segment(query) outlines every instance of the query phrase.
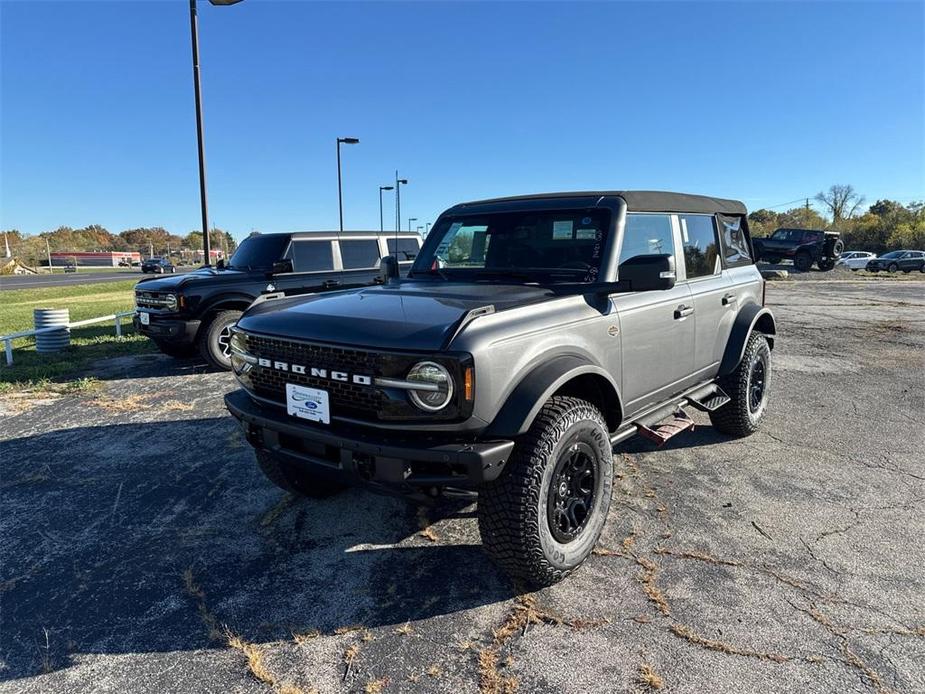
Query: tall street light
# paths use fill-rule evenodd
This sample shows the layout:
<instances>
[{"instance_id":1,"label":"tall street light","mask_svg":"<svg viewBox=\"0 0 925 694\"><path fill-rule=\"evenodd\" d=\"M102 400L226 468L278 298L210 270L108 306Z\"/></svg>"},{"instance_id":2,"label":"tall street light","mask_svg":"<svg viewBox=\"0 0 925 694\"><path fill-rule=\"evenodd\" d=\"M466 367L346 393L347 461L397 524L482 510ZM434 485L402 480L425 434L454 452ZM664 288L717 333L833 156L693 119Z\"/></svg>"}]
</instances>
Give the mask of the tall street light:
<instances>
[{"instance_id":1,"label":"tall street light","mask_svg":"<svg viewBox=\"0 0 925 694\"><path fill-rule=\"evenodd\" d=\"M417 218L408 218L408 232L411 232L412 229L411 228L412 222L417 221Z\"/></svg>"},{"instance_id":2,"label":"tall street light","mask_svg":"<svg viewBox=\"0 0 925 694\"><path fill-rule=\"evenodd\" d=\"M344 138L337 138L337 164L338 186L339 214L339 230L343 232L343 217L342 194L341 156L340 153L340 148L341 144L348 144L352 145L360 143L358 138L346 137Z\"/></svg>"},{"instance_id":3,"label":"tall street light","mask_svg":"<svg viewBox=\"0 0 925 694\"><path fill-rule=\"evenodd\" d=\"M189 0L193 70L198 147L201 211L204 253L204 266L210 266L210 245L206 187L206 172L204 146L202 105L198 37L198 20L196 0ZM236 4L242 0L209 0L212 5L219 6Z\"/></svg>"},{"instance_id":4,"label":"tall street light","mask_svg":"<svg viewBox=\"0 0 925 694\"><path fill-rule=\"evenodd\" d=\"M394 186L379 186L379 199L380 221L380 232L384 231L383 208L383 203L382 192L384 191L393 190Z\"/></svg>"},{"instance_id":5,"label":"tall street light","mask_svg":"<svg viewBox=\"0 0 925 694\"><path fill-rule=\"evenodd\" d=\"M395 228L396 234L400 229L400 186L408 183L408 179L400 179L398 176L398 169L395 173L396 177L395 189L396 197L395 224Z\"/></svg>"},{"instance_id":6,"label":"tall street light","mask_svg":"<svg viewBox=\"0 0 925 694\"><path fill-rule=\"evenodd\" d=\"M432 224L433 223L427 222L425 226L425 237L429 234L429 230Z\"/></svg>"}]
</instances>

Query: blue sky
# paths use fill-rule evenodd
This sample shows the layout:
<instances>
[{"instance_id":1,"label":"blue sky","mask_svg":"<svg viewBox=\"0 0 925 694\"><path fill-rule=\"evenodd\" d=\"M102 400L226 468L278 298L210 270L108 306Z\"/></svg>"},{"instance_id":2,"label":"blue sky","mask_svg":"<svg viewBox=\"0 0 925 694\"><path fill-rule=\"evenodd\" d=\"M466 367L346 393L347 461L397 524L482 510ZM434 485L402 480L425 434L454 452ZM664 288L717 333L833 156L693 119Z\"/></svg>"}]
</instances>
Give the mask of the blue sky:
<instances>
[{"instance_id":1,"label":"blue sky","mask_svg":"<svg viewBox=\"0 0 925 694\"><path fill-rule=\"evenodd\" d=\"M538 191L629 188L677 190L743 199L751 210L810 196L833 183L851 183L868 198L925 198L925 6L922 2L528 3L335 3L246 0L232 7L199 6L211 221L240 237L251 231L335 228L337 224L335 137L358 136L362 143L344 149L345 226L378 229L378 186L389 183L397 167L411 182L403 189L402 216L432 222L443 208L461 200ZM63 225L102 224L112 231L159 224L180 235L200 226L187 2L51 2L1 1L0 226L36 233ZM394 217L391 198L386 200L386 228Z\"/></svg>"}]
</instances>

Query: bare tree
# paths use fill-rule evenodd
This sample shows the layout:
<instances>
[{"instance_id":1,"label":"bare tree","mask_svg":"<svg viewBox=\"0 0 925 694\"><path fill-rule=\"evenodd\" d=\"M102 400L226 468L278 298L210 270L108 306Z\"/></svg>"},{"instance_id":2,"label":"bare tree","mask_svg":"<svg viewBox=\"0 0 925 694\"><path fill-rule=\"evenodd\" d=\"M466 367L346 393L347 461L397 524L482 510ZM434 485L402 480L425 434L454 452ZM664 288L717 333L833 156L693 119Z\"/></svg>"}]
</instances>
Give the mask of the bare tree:
<instances>
[{"instance_id":1,"label":"bare tree","mask_svg":"<svg viewBox=\"0 0 925 694\"><path fill-rule=\"evenodd\" d=\"M841 221L851 218L864 202L864 197L857 193L851 185L841 184L831 185L827 192L820 192L814 198L824 205L831 213L833 226L837 226Z\"/></svg>"}]
</instances>

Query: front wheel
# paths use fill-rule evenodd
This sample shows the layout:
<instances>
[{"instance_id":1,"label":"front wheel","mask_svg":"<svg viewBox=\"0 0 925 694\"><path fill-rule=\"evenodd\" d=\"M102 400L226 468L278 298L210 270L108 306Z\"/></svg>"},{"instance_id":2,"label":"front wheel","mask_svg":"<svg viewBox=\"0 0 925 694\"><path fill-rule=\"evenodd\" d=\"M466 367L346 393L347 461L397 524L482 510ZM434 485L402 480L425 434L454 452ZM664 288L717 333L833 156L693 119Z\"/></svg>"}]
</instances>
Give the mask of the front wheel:
<instances>
[{"instance_id":1,"label":"front wheel","mask_svg":"<svg viewBox=\"0 0 925 694\"><path fill-rule=\"evenodd\" d=\"M710 413L711 424L720 432L737 437L747 436L757 431L767 406L770 378L770 347L766 337L762 333L752 332L748 340L744 354L737 368L730 374L720 379L720 386L731 398L730 402Z\"/></svg>"},{"instance_id":2,"label":"front wheel","mask_svg":"<svg viewBox=\"0 0 925 694\"><path fill-rule=\"evenodd\" d=\"M201 355L214 366L220 369L231 370L230 350L231 329L243 313L239 310L225 310L214 315L210 322L200 328L198 341Z\"/></svg>"},{"instance_id":3,"label":"front wheel","mask_svg":"<svg viewBox=\"0 0 925 694\"><path fill-rule=\"evenodd\" d=\"M560 581L581 565L593 549L604 527L611 501L612 479L612 451L608 431L601 413L590 403L576 398L555 396L544 405L528 432L517 442L511 457L499 478L479 490L478 515L479 530L487 553L509 575L535 587L547 586Z\"/></svg>"}]
</instances>

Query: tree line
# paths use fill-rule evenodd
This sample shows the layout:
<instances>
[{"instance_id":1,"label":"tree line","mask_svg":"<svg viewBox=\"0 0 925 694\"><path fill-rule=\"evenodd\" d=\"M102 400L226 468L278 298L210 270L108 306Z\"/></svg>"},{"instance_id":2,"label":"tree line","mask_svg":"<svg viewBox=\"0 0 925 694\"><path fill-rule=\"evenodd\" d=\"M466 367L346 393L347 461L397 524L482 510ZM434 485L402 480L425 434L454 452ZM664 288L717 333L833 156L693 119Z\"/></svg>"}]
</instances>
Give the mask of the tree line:
<instances>
[{"instance_id":1,"label":"tree line","mask_svg":"<svg viewBox=\"0 0 925 694\"><path fill-rule=\"evenodd\" d=\"M135 251L144 255L166 256L169 251L172 256L182 256L194 251L201 251L203 247L203 234L199 231L192 231L184 236L175 235L161 227L145 227L125 230L115 235L100 225L91 225L76 229L66 226L34 235L24 234L15 229L4 231L12 255L27 265L40 265L46 258L48 252L123 251ZM237 245L231 234L215 227L209 234L212 250L225 250L230 257Z\"/></svg>"},{"instance_id":2,"label":"tree line","mask_svg":"<svg viewBox=\"0 0 925 694\"><path fill-rule=\"evenodd\" d=\"M826 191L818 193L814 198L823 210L824 216L808 204L782 212L759 208L748 215L749 227L754 238L768 236L777 228L825 229L840 232L846 249L871 251L879 254L889 250L902 249L925 249L925 201L916 201L905 204L889 199L879 200L865 208L865 199L851 185L833 185Z\"/></svg>"}]
</instances>

